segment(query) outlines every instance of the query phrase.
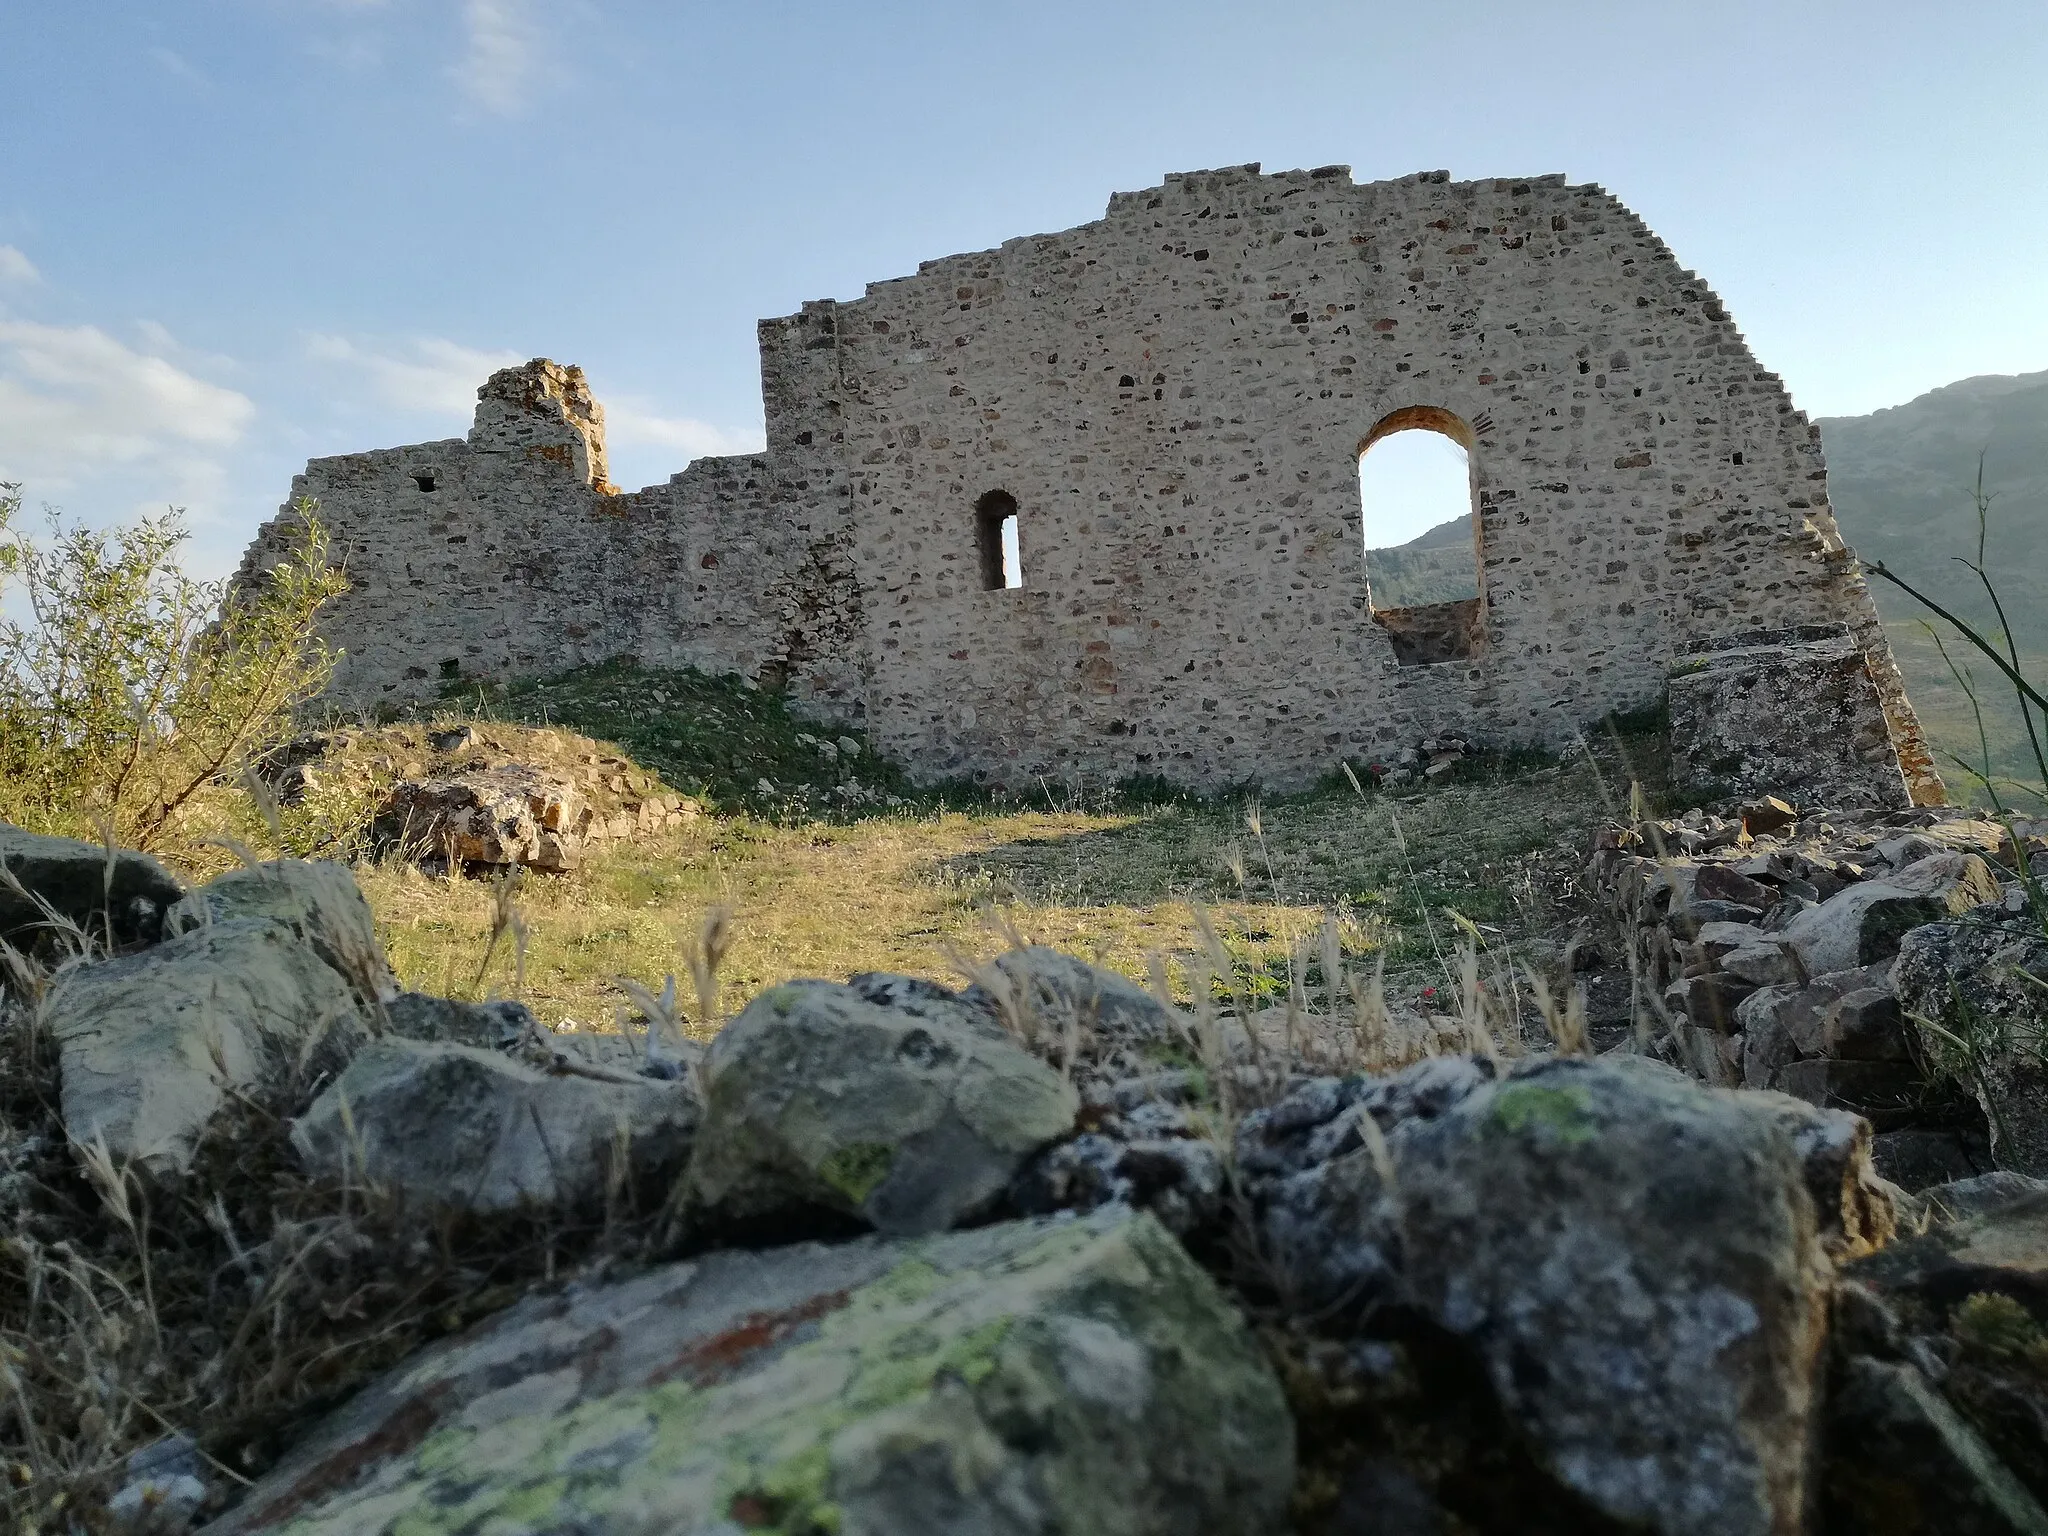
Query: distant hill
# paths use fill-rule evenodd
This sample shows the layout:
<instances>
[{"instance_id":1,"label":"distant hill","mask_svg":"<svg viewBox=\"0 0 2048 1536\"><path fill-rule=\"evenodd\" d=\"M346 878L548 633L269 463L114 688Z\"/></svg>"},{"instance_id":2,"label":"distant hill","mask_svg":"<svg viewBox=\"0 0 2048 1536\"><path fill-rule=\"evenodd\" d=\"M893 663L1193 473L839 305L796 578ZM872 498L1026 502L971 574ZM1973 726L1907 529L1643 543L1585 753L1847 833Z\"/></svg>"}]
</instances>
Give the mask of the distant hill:
<instances>
[{"instance_id":1,"label":"distant hill","mask_svg":"<svg viewBox=\"0 0 2048 1536\"><path fill-rule=\"evenodd\" d=\"M1955 562L1956 555L1976 559L1979 531L1972 495L1982 454L1984 490L1992 499L1986 524L1984 566L1991 572L2030 676L2039 687L2048 675L2048 373L1969 378L1868 416L1820 420L1835 512L1844 535L1867 567L1879 562L1975 625L1995 622L1978 578ZM1870 583L1912 697L1939 750L1977 760L1977 733L1971 706L1922 625L1925 612L1903 592L1874 576ZM1998 769L2020 774L2031 760L2012 697L1990 665L1968 648L1950 644L1950 655L1971 665ZM1942 770L1959 793L1966 777L1944 760Z\"/></svg>"},{"instance_id":2,"label":"distant hill","mask_svg":"<svg viewBox=\"0 0 2048 1536\"><path fill-rule=\"evenodd\" d=\"M1398 607L1458 601L1476 596L1477 569L1470 516L1461 516L1436 526L1400 546L1368 550L1365 557L1372 602L1377 607Z\"/></svg>"}]
</instances>

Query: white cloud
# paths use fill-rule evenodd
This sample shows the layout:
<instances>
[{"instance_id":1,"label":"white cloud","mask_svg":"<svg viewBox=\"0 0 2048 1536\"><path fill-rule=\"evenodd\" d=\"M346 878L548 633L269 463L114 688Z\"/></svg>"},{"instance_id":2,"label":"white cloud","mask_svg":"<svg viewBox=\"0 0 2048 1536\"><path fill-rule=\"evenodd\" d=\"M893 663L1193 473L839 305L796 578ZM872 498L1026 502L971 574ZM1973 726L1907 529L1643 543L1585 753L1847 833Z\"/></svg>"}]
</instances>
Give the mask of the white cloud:
<instances>
[{"instance_id":1,"label":"white cloud","mask_svg":"<svg viewBox=\"0 0 2048 1536\"><path fill-rule=\"evenodd\" d=\"M527 88L536 72L540 54L538 30L532 15L530 0L463 0L463 19L467 35L467 51L450 72L465 95L478 106L500 115L514 115L527 103Z\"/></svg>"},{"instance_id":2,"label":"white cloud","mask_svg":"<svg viewBox=\"0 0 2048 1536\"><path fill-rule=\"evenodd\" d=\"M308 354L316 360L341 364L358 370L370 380L379 403L405 410L469 419L475 409L477 388L495 371L527 361L518 354L501 350L480 350L438 337L417 338L395 350L364 345L342 336L317 333L308 339Z\"/></svg>"},{"instance_id":3,"label":"white cloud","mask_svg":"<svg viewBox=\"0 0 2048 1536\"><path fill-rule=\"evenodd\" d=\"M0 245L0 283L27 285L41 282L40 274L28 257L16 247L9 245Z\"/></svg>"},{"instance_id":4,"label":"white cloud","mask_svg":"<svg viewBox=\"0 0 2048 1536\"><path fill-rule=\"evenodd\" d=\"M149 54L158 66L174 77L199 87L211 88L212 82L208 76L175 50L162 46L154 46L149 49Z\"/></svg>"},{"instance_id":5,"label":"white cloud","mask_svg":"<svg viewBox=\"0 0 2048 1536\"><path fill-rule=\"evenodd\" d=\"M134 350L94 326L57 326L0 318L0 478L31 481L48 490L73 485L113 468L142 467L183 495L219 484L218 454L238 442L256 412L253 403L239 392L206 382L159 356Z\"/></svg>"},{"instance_id":6,"label":"white cloud","mask_svg":"<svg viewBox=\"0 0 2048 1536\"><path fill-rule=\"evenodd\" d=\"M670 448L685 458L760 452L766 444L763 434L758 431L739 432L690 418L660 416L629 400L604 403L608 445L613 448Z\"/></svg>"}]
</instances>

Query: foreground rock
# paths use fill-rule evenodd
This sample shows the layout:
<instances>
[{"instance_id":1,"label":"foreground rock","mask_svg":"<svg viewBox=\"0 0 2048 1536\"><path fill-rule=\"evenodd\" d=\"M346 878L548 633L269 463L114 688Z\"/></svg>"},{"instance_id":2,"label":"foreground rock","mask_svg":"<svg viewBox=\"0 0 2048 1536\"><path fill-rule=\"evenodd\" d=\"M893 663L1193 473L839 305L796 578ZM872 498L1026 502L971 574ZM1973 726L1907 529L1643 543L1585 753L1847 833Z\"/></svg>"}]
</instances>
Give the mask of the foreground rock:
<instances>
[{"instance_id":1,"label":"foreground rock","mask_svg":"<svg viewBox=\"0 0 2048 1536\"><path fill-rule=\"evenodd\" d=\"M700 1114L695 1094L682 1083L546 1074L484 1049L393 1038L367 1045L293 1126L292 1141L308 1171L327 1180L381 1184L420 1204L487 1214L537 1207L601 1213L612 1190L649 1185L681 1168Z\"/></svg>"},{"instance_id":2,"label":"foreground rock","mask_svg":"<svg viewBox=\"0 0 2048 1536\"><path fill-rule=\"evenodd\" d=\"M364 1036L367 1027L347 982L284 924L265 918L235 918L209 924L134 955L64 971L47 1006L46 1023L60 1050L63 1120L70 1139L80 1145L103 1144L119 1163L134 1161L160 1175L185 1171L201 1134L231 1092L252 1090L279 1067L328 1042L345 1049Z\"/></svg>"},{"instance_id":3,"label":"foreground rock","mask_svg":"<svg viewBox=\"0 0 2048 1536\"><path fill-rule=\"evenodd\" d=\"M373 916L350 870L329 861L287 860L265 862L230 872L189 893L166 917L168 932L186 933L205 925L240 919L268 920L282 926L307 945L347 983L359 1001L372 1008L396 997L399 990L377 939Z\"/></svg>"},{"instance_id":4,"label":"foreground rock","mask_svg":"<svg viewBox=\"0 0 2048 1536\"><path fill-rule=\"evenodd\" d=\"M1907 1016L1924 1022L1928 1055L1968 1066L1964 1074L1989 1121L1992 1152L2001 1168L2037 1177L2048 1176L2048 939L2023 903L2003 901L1981 905L1958 920L1919 928L1904 940L1891 978Z\"/></svg>"},{"instance_id":5,"label":"foreground rock","mask_svg":"<svg viewBox=\"0 0 2048 1536\"><path fill-rule=\"evenodd\" d=\"M131 850L109 850L103 845L36 834L0 823L0 868L8 878L0 880L0 940L27 949L54 918L118 946L155 941L161 933L164 912L183 896L180 885L153 857Z\"/></svg>"},{"instance_id":6,"label":"foreground rock","mask_svg":"<svg viewBox=\"0 0 2048 1536\"><path fill-rule=\"evenodd\" d=\"M1319 1079L1245 1122L1237 1145L1283 1305L1347 1336L1417 1347L1445 1338L1477 1364L1511 1433L1529 1446L1536 1482L1523 1493L1532 1530L1577 1511L1591 1525L1678 1534L1797 1531L1809 1492L1806 1450L1819 1394L1832 1250L1848 1254L1884 1241L1891 1208L1869 1181L1866 1128L1783 1097L1702 1089L1671 1069L1636 1059L1531 1061L1499 1078L1482 1059L1436 1058L1388 1079ZM1434 1492L1450 1508L1498 1529L1469 1504L1483 1495L1451 1468ZM1401 1318L1425 1320L1422 1335L1405 1330Z\"/></svg>"},{"instance_id":7,"label":"foreground rock","mask_svg":"<svg viewBox=\"0 0 2048 1536\"><path fill-rule=\"evenodd\" d=\"M1921 1207L1926 1228L1848 1266L1836 1305L1836 1368L1828 1415L1826 1500L1831 1529L1897 1531L1903 1536L1990 1533L2048 1536L2048 1243L2048 1183L2000 1172L1927 1192Z\"/></svg>"},{"instance_id":8,"label":"foreground rock","mask_svg":"<svg viewBox=\"0 0 2048 1536\"><path fill-rule=\"evenodd\" d=\"M773 1221L820 1208L857 1218L884 1232L907 1234L938 1232L992 1205L1030 1154L1070 1131L1078 1109L1078 1095L1058 1074L1017 1045L983 1013L936 987L907 985L892 995L885 978L865 978L865 989L818 981L789 982L763 993L720 1033L703 1058L707 1111L686 1180L692 1200L711 1221Z\"/></svg>"},{"instance_id":9,"label":"foreground rock","mask_svg":"<svg viewBox=\"0 0 2048 1536\"><path fill-rule=\"evenodd\" d=\"M911 1244L876 1239L711 1256L622 1284L526 1301L466 1337L416 1358L335 1415L210 1531L352 1535L403 1529L714 1536L751 1529L892 1536L923 1532L1098 1532L1134 1536L1266 1536L1280 1528L1293 1479L1292 1425L1273 1373L1233 1309L1169 1237L1147 1217L1108 1211L1092 1218L1015 1223Z\"/></svg>"}]
</instances>

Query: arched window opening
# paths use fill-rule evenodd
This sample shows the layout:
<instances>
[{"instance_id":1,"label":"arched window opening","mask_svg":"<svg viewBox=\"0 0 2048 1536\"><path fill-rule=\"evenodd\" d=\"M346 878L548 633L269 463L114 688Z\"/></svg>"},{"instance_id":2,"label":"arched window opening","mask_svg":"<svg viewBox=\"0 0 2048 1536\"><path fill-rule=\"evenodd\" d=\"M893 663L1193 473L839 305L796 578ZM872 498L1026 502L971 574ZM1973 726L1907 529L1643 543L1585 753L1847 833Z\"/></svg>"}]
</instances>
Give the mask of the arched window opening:
<instances>
[{"instance_id":1,"label":"arched window opening","mask_svg":"<svg viewBox=\"0 0 2048 1536\"><path fill-rule=\"evenodd\" d=\"M1480 561L1470 456L1475 434L1461 418L1435 407L1414 407L1393 413L1376 426L1360 446L1359 470L1365 569L1372 618L1393 637L1396 658L1404 665L1468 658L1476 652L1481 631Z\"/></svg>"},{"instance_id":2,"label":"arched window opening","mask_svg":"<svg viewBox=\"0 0 2048 1536\"><path fill-rule=\"evenodd\" d=\"M1023 587L1020 530L1017 503L1008 493L998 490L985 494L976 504L976 536L981 584L986 591Z\"/></svg>"}]
</instances>

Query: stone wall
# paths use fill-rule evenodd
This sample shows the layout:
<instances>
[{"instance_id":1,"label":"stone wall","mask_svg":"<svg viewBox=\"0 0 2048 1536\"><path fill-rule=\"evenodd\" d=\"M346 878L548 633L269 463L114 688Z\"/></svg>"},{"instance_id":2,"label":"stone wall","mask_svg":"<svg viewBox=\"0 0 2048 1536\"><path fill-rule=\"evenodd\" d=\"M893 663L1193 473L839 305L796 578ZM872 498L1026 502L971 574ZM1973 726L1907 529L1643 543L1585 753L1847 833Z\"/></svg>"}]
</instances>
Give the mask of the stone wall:
<instances>
[{"instance_id":1,"label":"stone wall","mask_svg":"<svg viewBox=\"0 0 2048 1536\"><path fill-rule=\"evenodd\" d=\"M330 625L350 654L335 687L356 702L420 694L443 675L538 670L620 653L783 681L806 708L865 719L878 745L926 777L971 773L999 781L1154 772L1185 783L1297 785L1447 730L1484 742L1562 745L1587 721L1658 698L1671 662L1730 632L1845 623L1867 654L1916 795L1940 794L1860 575L1831 518L1818 433L1750 352L1716 296L1604 190L1551 177L1453 183L1441 172L1358 186L1342 166L1264 176L1253 166L1168 177L1163 187L1114 196L1102 221L935 262L848 303L819 302L760 327L769 447L759 458L701 460L666 485L617 496L603 480L601 417L577 371L539 362L490 381L469 440L314 461L293 492L317 497L348 552L356 587ZM1471 452L1478 614L1374 613L1363 562L1357 455L1377 435L1407 424L1447 431ZM1018 508L1023 586L987 589L978 506L998 491Z\"/></svg>"}]
</instances>

